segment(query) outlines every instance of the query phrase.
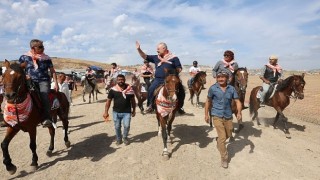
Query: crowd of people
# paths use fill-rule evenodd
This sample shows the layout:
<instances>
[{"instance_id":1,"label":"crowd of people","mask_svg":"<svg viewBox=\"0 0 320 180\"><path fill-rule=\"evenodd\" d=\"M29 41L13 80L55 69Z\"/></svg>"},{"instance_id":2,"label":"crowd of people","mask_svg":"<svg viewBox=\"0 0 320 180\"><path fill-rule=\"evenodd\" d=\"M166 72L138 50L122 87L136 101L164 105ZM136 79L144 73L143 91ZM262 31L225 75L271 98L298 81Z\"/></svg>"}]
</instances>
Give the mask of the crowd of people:
<instances>
[{"instance_id":1,"label":"crowd of people","mask_svg":"<svg viewBox=\"0 0 320 180\"><path fill-rule=\"evenodd\" d=\"M214 67L212 72L213 76L216 80L215 84L211 85L208 91L205 107L205 121L209 123L209 116L213 117L213 123L218 134L217 145L221 158L221 165L224 169L228 167L228 153L226 147L226 141L231 135L233 127L232 122L231 100L235 100L238 112L235 117L240 120L242 107L237 92L233 86L235 81L234 74L237 70L239 66L235 59L234 51L228 50L223 53L223 59L217 62ZM48 96L51 83L51 90L63 92L66 96L71 106L72 104L72 92L77 90L76 82L72 77L63 73L57 74L50 57L44 53L44 49L43 41L36 39L30 40L30 50L19 58L19 63L26 63L25 70L29 87L34 88L39 92L43 109L43 119L42 123L45 128L54 124L50 115L50 106ZM109 109L113 100L112 113L116 135L116 144L129 144L128 136L130 128L130 124L131 118L135 116L136 110L136 103L131 85L126 82L125 76L121 73L121 69L116 63L112 63L110 70L105 71L104 77L106 86L109 90L103 116L105 119L109 119ZM183 67L179 58L169 50L167 44L162 42L158 44L156 50L157 54L153 55L147 55L141 48L140 44L137 40L135 44L138 52L142 59L142 64L140 68L136 68L133 73L136 77L143 78L148 93L146 113L151 113L155 108L154 104L155 98L153 93L159 86L163 85L166 76L165 69L174 70L177 74L181 73ZM265 95L271 85L282 80L282 69L279 65L277 56L273 55L269 57L269 62L263 67L261 72L262 88L259 94L261 105L265 102ZM181 114L186 114L183 108L185 96L185 91L181 82L179 82L179 89L176 93L178 101L178 112ZM197 73L201 71L197 60L195 60L189 70L190 77L188 83L188 87L190 88ZM96 78L95 72L88 66L85 74L86 78L92 79ZM0 71L0 104L5 94L2 82L2 71ZM122 123L124 129L122 134L121 127ZM154 64L153 67L150 63Z\"/></svg>"}]
</instances>

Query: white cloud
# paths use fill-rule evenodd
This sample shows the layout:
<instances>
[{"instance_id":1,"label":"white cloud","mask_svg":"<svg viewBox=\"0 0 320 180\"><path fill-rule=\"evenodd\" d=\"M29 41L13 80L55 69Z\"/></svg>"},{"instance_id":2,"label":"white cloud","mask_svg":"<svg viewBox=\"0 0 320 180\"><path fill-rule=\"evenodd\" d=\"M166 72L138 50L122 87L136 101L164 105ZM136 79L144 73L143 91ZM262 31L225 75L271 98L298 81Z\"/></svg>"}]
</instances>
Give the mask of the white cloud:
<instances>
[{"instance_id":1,"label":"white cloud","mask_svg":"<svg viewBox=\"0 0 320 180\"><path fill-rule=\"evenodd\" d=\"M38 18L35 27L33 31L34 35L40 35L44 34L46 35L51 33L55 23L54 22L53 20L42 18Z\"/></svg>"},{"instance_id":2,"label":"white cloud","mask_svg":"<svg viewBox=\"0 0 320 180\"><path fill-rule=\"evenodd\" d=\"M120 26L121 24L125 22L125 20L129 17L125 14L122 14L118 16L113 20L113 25L116 27Z\"/></svg>"}]
</instances>

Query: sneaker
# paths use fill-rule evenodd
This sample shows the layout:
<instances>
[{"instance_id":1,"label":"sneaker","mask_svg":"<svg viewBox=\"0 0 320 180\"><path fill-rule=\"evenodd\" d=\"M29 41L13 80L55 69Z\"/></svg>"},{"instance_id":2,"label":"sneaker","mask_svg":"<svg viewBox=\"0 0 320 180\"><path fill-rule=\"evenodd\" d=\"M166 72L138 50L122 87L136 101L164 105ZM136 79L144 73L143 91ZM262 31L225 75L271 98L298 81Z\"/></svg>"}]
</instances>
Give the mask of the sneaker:
<instances>
[{"instance_id":1,"label":"sneaker","mask_svg":"<svg viewBox=\"0 0 320 180\"><path fill-rule=\"evenodd\" d=\"M148 106L146 110L145 109L145 113L152 113L153 109L152 106Z\"/></svg>"},{"instance_id":2,"label":"sneaker","mask_svg":"<svg viewBox=\"0 0 320 180\"><path fill-rule=\"evenodd\" d=\"M48 119L44 120L42 123L43 127L48 127L52 126L52 121Z\"/></svg>"},{"instance_id":3,"label":"sneaker","mask_svg":"<svg viewBox=\"0 0 320 180\"><path fill-rule=\"evenodd\" d=\"M125 145L129 145L130 143L129 144L128 138L124 138L123 141L123 142Z\"/></svg>"},{"instance_id":4,"label":"sneaker","mask_svg":"<svg viewBox=\"0 0 320 180\"><path fill-rule=\"evenodd\" d=\"M117 139L116 144L118 147L121 143L122 145L122 140L118 140Z\"/></svg>"},{"instance_id":5,"label":"sneaker","mask_svg":"<svg viewBox=\"0 0 320 180\"><path fill-rule=\"evenodd\" d=\"M226 168L224 169L228 168L228 162L224 160L222 160L221 163L221 167Z\"/></svg>"},{"instance_id":6,"label":"sneaker","mask_svg":"<svg viewBox=\"0 0 320 180\"><path fill-rule=\"evenodd\" d=\"M186 113L183 108L179 108L181 109L178 109L178 113L181 114L185 114Z\"/></svg>"}]
</instances>

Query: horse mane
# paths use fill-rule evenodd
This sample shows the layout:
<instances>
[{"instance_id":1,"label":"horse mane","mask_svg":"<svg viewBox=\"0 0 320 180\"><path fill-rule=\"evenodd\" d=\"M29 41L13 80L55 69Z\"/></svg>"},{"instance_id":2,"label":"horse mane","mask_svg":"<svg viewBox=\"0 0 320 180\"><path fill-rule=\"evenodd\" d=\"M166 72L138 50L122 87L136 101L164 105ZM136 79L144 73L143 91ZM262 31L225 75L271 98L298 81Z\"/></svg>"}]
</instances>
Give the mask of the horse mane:
<instances>
[{"instance_id":1,"label":"horse mane","mask_svg":"<svg viewBox=\"0 0 320 180\"><path fill-rule=\"evenodd\" d=\"M305 83L305 82L302 76L300 75L294 75L290 76L284 80L277 86L277 89L280 91L284 90L285 88L289 86L292 81L294 77L298 77L299 78L301 82Z\"/></svg>"},{"instance_id":2,"label":"horse mane","mask_svg":"<svg viewBox=\"0 0 320 180\"><path fill-rule=\"evenodd\" d=\"M247 71L247 68L245 67L240 67L236 70L239 71L244 70L242 71Z\"/></svg>"},{"instance_id":3,"label":"horse mane","mask_svg":"<svg viewBox=\"0 0 320 180\"><path fill-rule=\"evenodd\" d=\"M23 68L21 68L20 64L19 64L15 62L11 64L10 63L10 68L15 71L21 73L23 76L25 74L25 70L24 72Z\"/></svg>"},{"instance_id":4,"label":"horse mane","mask_svg":"<svg viewBox=\"0 0 320 180\"><path fill-rule=\"evenodd\" d=\"M201 76L202 75L207 73L203 71L200 71L195 75L194 80L195 81L197 81Z\"/></svg>"},{"instance_id":5,"label":"horse mane","mask_svg":"<svg viewBox=\"0 0 320 180\"><path fill-rule=\"evenodd\" d=\"M173 75L178 76L178 72L174 69L168 69L166 73L166 76Z\"/></svg>"}]
</instances>

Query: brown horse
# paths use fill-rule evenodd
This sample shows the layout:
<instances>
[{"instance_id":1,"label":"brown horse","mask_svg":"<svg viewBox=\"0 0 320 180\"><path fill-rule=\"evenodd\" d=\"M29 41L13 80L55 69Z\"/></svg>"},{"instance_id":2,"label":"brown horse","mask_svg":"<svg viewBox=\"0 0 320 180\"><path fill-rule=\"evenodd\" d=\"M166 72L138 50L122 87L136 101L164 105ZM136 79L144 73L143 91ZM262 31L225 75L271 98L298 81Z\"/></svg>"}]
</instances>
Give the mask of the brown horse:
<instances>
[{"instance_id":1,"label":"brown horse","mask_svg":"<svg viewBox=\"0 0 320 180\"><path fill-rule=\"evenodd\" d=\"M26 84L26 77L25 73L23 69L26 65L26 62L20 65L16 63L10 65L9 61L5 60L4 64L6 69L4 76L5 97L7 101L6 107L8 110L7 118L5 118L7 125L7 129L6 134L3 141L2 140L1 146L3 153L3 162L5 165L7 170L10 174L14 174L18 168L12 163L9 153L8 147L11 141L17 133L21 130L29 133L30 141L29 146L32 152L32 161L31 165L35 171L38 166L38 157L36 151L36 135L37 131L36 129L38 125L42 120L42 110L40 105L39 107L39 99L37 99L37 95L33 96L29 91ZM60 108L56 110L51 112L52 115L58 115L63 123L63 127L65 131L65 136L64 138L66 146L69 147L70 145L67 132L68 130L68 122L69 104L67 100L65 95L58 93L57 97L60 103ZM54 148L54 140L55 130L53 126L48 127L51 138L50 145L47 154L51 153Z\"/></svg>"},{"instance_id":2,"label":"brown horse","mask_svg":"<svg viewBox=\"0 0 320 180\"><path fill-rule=\"evenodd\" d=\"M174 72L170 72L166 69L165 68L166 75L164 85L158 88L155 92L156 97L155 101L156 107L156 115L158 122L159 128L159 132L161 132L163 141L164 147L163 154L162 154L165 160L169 160L169 153L167 147L167 141L168 135L170 138L170 134L172 127L172 122L173 122L175 118L175 114L178 108L178 103L177 96L180 80L179 76ZM160 130L161 127L161 131Z\"/></svg>"},{"instance_id":3,"label":"brown horse","mask_svg":"<svg viewBox=\"0 0 320 180\"><path fill-rule=\"evenodd\" d=\"M290 103L290 97L292 97L295 99L303 99L304 97L304 87L305 85L304 74L300 75L293 75L287 78L281 83L278 85L274 94L271 98L265 100L266 104L267 105L273 107L277 112L273 125L274 128L276 128L275 125L279 118L284 122L284 131L285 133L287 138L290 138L290 135L289 130L287 124L287 117L284 116L283 111ZM257 92L261 89L261 85L257 87L253 88L250 95L250 115L252 115L253 113L252 120L253 120L257 118L257 122L259 126L260 124L258 117L258 110L260 107L260 101L257 97ZM294 93L293 97L292 94L292 93Z\"/></svg>"},{"instance_id":4,"label":"brown horse","mask_svg":"<svg viewBox=\"0 0 320 180\"><path fill-rule=\"evenodd\" d=\"M199 71L195 76L193 82L189 88L190 96L189 100L191 100L191 104L194 105L193 100L194 95L198 96L197 97L196 102L196 107L199 107L199 98L201 91L203 88L204 84L206 84L206 77L207 75L205 71Z\"/></svg>"},{"instance_id":5,"label":"brown horse","mask_svg":"<svg viewBox=\"0 0 320 180\"><path fill-rule=\"evenodd\" d=\"M132 75L132 81L131 79L132 84L132 88L136 97L138 102L138 106L142 114L144 110L143 106L143 102L147 99L147 91L143 90L143 86L141 82L140 84L140 79L136 75Z\"/></svg>"},{"instance_id":6,"label":"brown horse","mask_svg":"<svg viewBox=\"0 0 320 180\"><path fill-rule=\"evenodd\" d=\"M247 68L239 67L235 73L234 78L234 86L238 94L240 102L241 102L242 106L242 111L245 107L244 104L246 91L248 80L248 73ZM238 133L243 129L242 118L238 120L239 125L237 130L233 131L236 133ZM232 104L232 111L235 116L238 112L237 109L236 104L233 99Z\"/></svg>"}]
</instances>

